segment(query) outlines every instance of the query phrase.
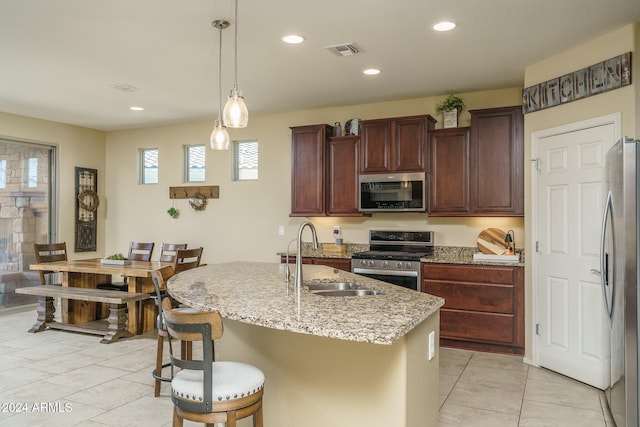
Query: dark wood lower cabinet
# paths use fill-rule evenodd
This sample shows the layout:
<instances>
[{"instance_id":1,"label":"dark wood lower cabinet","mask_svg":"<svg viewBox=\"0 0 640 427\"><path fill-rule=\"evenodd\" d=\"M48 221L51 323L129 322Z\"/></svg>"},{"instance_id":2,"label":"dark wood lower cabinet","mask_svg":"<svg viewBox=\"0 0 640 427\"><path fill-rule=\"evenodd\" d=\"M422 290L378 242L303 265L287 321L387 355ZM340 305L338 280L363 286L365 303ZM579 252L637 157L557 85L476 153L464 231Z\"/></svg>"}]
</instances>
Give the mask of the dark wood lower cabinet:
<instances>
[{"instance_id":1,"label":"dark wood lower cabinet","mask_svg":"<svg viewBox=\"0 0 640 427\"><path fill-rule=\"evenodd\" d=\"M351 258L335 258L313 257L303 257L302 264L307 264L324 265L328 266L345 271L351 272ZM289 259L289 263L296 263L296 256L291 257L290 255ZM281 255L281 263L286 263L286 257Z\"/></svg>"},{"instance_id":2,"label":"dark wood lower cabinet","mask_svg":"<svg viewBox=\"0 0 640 427\"><path fill-rule=\"evenodd\" d=\"M422 267L422 291L445 298L445 304L441 310L441 319L440 344L444 346L473 350L524 355L524 267L481 266L450 264L436 264L424 263Z\"/></svg>"}]
</instances>

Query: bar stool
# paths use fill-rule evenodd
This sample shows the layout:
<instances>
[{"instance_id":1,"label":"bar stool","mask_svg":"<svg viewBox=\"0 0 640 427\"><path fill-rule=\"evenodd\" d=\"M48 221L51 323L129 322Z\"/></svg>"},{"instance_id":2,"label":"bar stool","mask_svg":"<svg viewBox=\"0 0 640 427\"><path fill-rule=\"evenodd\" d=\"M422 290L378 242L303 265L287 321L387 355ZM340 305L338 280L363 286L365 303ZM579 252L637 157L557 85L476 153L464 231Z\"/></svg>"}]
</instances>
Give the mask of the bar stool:
<instances>
[{"instance_id":1,"label":"bar stool","mask_svg":"<svg viewBox=\"0 0 640 427\"><path fill-rule=\"evenodd\" d=\"M253 427L263 427L262 399L265 377L262 371L254 366L238 362L227 361L213 362L213 340L221 338L223 330L222 319L218 311L200 312L187 312L174 310L169 299L165 298L162 303L165 324L168 332L171 356L172 370L176 367L182 369L171 376L172 400L174 404L173 427L183 427L183 419L207 424L226 423L226 427L236 427L236 420L253 416ZM185 360L174 355L171 343L171 337L189 342L202 341L203 355L202 360Z\"/></svg>"},{"instance_id":2,"label":"bar stool","mask_svg":"<svg viewBox=\"0 0 640 427\"><path fill-rule=\"evenodd\" d=\"M171 271L165 277L158 271L152 271L152 282L154 283L155 295L151 297L156 303L158 310L156 325L158 335L157 341L156 367L152 372L155 382L154 397L160 396L161 382L171 382L171 377L162 377L162 370L170 366L170 363L163 364L163 358L164 340L168 337L167 330L165 325L162 304L162 300L165 299L172 301L166 292L165 278L170 278L175 272ZM181 347L182 357L186 359L190 359L192 354L192 347L190 342L182 342ZM186 311L197 312L197 310L186 307L182 307L177 310Z\"/></svg>"}]
</instances>

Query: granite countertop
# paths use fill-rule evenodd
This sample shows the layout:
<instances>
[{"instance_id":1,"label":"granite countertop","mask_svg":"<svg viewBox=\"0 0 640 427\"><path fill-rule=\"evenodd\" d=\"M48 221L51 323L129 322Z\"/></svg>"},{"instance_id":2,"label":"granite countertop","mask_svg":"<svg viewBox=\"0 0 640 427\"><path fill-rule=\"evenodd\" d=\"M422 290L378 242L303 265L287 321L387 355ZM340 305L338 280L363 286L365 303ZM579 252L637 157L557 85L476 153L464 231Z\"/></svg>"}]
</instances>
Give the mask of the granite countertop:
<instances>
[{"instance_id":1,"label":"granite countertop","mask_svg":"<svg viewBox=\"0 0 640 427\"><path fill-rule=\"evenodd\" d=\"M344 246L345 250L344 253L327 253L323 252L323 246L327 243L320 243L318 249L313 249L311 242L302 242L301 251L303 257L328 258L351 259L353 253L365 251L369 250L369 244L345 243ZM288 252L290 257L295 257L295 245L292 251ZM286 251L277 253L278 256L285 256L287 255Z\"/></svg>"},{"instance_id":2,"label":"granite countertop","mask_svg":"<svg viewBox=\"0 0 640 427\"><path fill-rule=\"evenodd\" d=\"M444 263L457 264L480 265L509 266L524 267L524 252L520 250L516 251L520 256L520 262L474 261L473 254L479 252L478 247L466 247L434 246L434 257L426 257L421 259L421 262L430 263ZM346 251L341 254L323 253L321 244L319 249L314 250L310 242L302 242L302 257L329 258L336 258L351 259L352 253L369 250L369 244L359 244L345 243ZM285 256L287 252L279 252L277 256ZM295 256L295 252L290 252L289 256Z\"/></svg>"},{"instance_id":3,"label":"granite countertop","mask_svg":"<svg viewBox=\"0 0 640 427\"><path fill-rule=\"evenodd\" d=\"M510 266L515 267L524 267L524 252L517 252L519 256L519 262L478 261L474 261L473 256L474 254L479 252L478 248L468 247L452 247L436 246L434 249L434 253L433 257L422 258L420 262L431 263L444 263L455 264L478 265Z\"/></svg>"},{"instance_id":4,"label":"granite countertop","mask_svg":"<svg viewBox=\"0 0 640 427\"><path fill-rule=\"evenodd\" d=\"M278 263L233 262L218 264L212 264L183 272L170 278L167 284L169 294L182 303L201 310L217 310L225 318L268 328L352 341L389 345L402 337L431 315L436 314L444 302L442 298L404 288L376 280L320 265L303 265L303 277L305 282L352 282L363 288L382 291L381 295L358 297L330 297L313 294L304 286L298 293L291 284L286 283Z\"/></svg>"}]
</instances>

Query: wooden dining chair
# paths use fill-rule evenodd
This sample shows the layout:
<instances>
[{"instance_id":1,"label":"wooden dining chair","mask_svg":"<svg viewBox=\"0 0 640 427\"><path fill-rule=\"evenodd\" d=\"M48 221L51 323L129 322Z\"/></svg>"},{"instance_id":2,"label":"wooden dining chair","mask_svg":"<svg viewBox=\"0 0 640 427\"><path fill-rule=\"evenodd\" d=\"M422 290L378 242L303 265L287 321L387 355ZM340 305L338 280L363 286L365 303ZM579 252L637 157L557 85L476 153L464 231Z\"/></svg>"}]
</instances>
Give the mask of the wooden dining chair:
<instances>
[{"instance_id":1,"label":"wooden dining chair","mask_svg":"<svg viewBox=\"0 0 640 427\"><path fill-rule=\"evenodd\" d=\"M248 364L230 361L214 361L213 341L220 338L223 333L223 325L221 316L217 311L199 312L183 312L173 309L170 299L164 299L162 303L165 323L169 337L170 358L172 366L171 395L174 404L173 427L182 427L184 419L209 425L216 423L225 423L225 427L236 427L236 420L253 416L253 427L263 427L263 415L262 402L265 378L264 373L256 367ZM189 342L202 342L203 358L199 360L186 360L174 354L171 338ZM174 368L181 368L176 373Z\"/></svg>"},{"instance_id":2,"label":"wooden dining chair","mask_svg":"<svg viewBox=\"0 0 640 427\"><path fill-rule=\"evenodd\" d=\"M200 264L203 250L202 246L198 248L186 249L177 249L173 267L176 274L177 273L190 269L195 268L200 266Z\"/></svg>"},{"instance_id":3,"label":"wooden dining chair","mask_svg":"<svg viewBox=\"0 0 640 427\"><path fill-rule=\"evenodd\" d=\"M44 263L60 261L67 261L66 241L61 243L40 244L34 243L35 258L37 263ZM61 285L58 280L55 280L58 273L54 271L44 270L39 271L41 285Z\"/></svg>"},{"instance_id":4,"label":"wooden dining chair","mask_svg":"<svg viewBox=\"0 0 640 427\"><path fill-rule=\"evenodd\" d=\"M128 254L128 259L134 261L150 261L151 259L154 247L154 242L148 243L137 242L131 241Z\"/></svg>"},{"instance_id":5,"label":"wooden dining chair","mask_svg":"<svg viewBox=\"0 0 640 427\"><path fill-rule=\"evenodd\" d=\"M187 248L187 244L162 243L160 256L159 261L162 262L169 262L173 263L175 259L176 251L180 249L182 250Z\"/></svg>"}]
</instances>

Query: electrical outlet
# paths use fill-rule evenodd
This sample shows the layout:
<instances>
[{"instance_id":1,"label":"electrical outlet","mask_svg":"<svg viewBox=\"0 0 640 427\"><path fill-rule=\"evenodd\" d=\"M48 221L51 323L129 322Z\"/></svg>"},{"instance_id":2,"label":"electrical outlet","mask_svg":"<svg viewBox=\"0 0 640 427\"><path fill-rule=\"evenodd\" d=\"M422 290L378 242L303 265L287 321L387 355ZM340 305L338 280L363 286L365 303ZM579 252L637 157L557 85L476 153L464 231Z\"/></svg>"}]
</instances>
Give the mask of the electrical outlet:
<instances>
[{"instance_id":1,"label":"electrical outlet","mask_svg":"<svg viewBox=\"0 0 640 427\"><path fill-rule=\"evenodd\" d=\"M341 227L339 226L334 226L333 231L334 238L335 237L340 237L341 235Z\"/></svg>"},{"instance_id":2,"label":"electrical outlet","mask_svg":"<svg viewBox=\"0 0 640 427\"><path fill-rule=\"evenodd\" d=\"M435 332L431 331L428 336L428 360L432 360L435 356Z\"/></svg>"},{"instance_id":3,"label":"electrical outlet","mask_svg":"<svg viewBox=\"0 0 640 427\"><path fill-rule=\"evenodd\" d=\"M278 233L280 236L284 236L285 234L285 229L284 225L279 225L278 228Z\"/></svg>"}]
</instances>

